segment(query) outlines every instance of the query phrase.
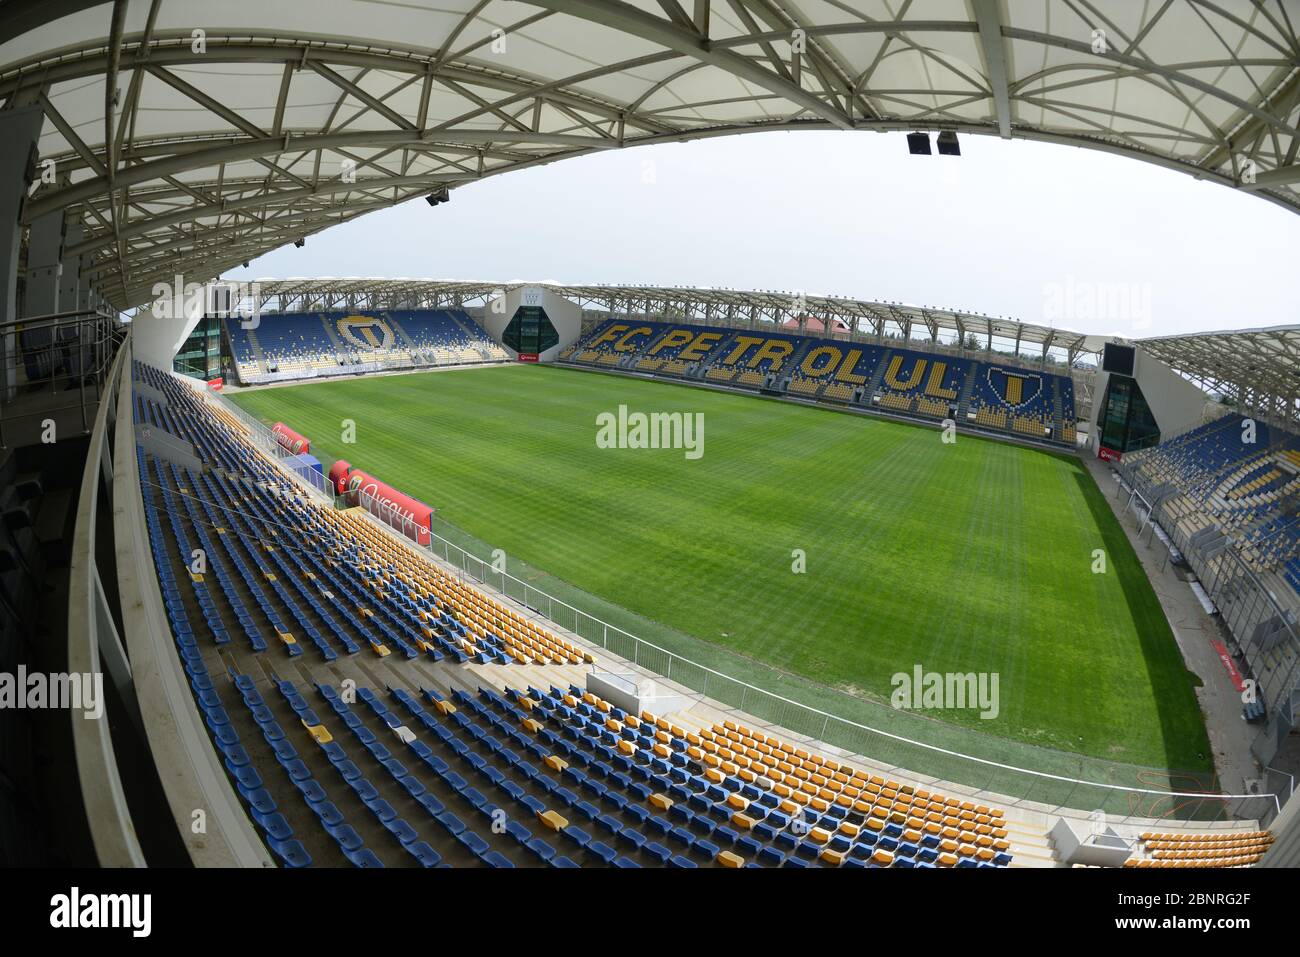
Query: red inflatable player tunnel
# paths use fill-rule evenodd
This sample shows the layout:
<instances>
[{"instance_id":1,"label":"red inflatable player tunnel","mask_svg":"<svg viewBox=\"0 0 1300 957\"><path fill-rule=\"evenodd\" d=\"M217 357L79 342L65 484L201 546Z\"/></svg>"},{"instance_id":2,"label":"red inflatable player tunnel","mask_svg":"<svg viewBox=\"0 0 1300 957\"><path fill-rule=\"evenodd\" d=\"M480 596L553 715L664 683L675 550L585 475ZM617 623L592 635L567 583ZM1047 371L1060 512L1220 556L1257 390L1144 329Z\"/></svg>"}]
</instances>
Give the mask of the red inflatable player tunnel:
<instances>
[{"instance_id":1,"label":"red inflatable player tunnel","mask_svg":"<svg viewBox=\"0 0 1300 957\"><path fill-rule=\"evenodd\" d=\"M346 495L349 506L363 505L378 518L424 546L430 543L430 519L434 509L341 460L337 460L330 469L329 479L337 494Z\"/></svg>"},{"instance_id":2,"label":"red inflatable player tunnel","mask_svg":"<svg viewBox=\"0 0 1300 957\"><path fill-rule=\"evenodd\" d=\"M310 452L310 440L290 428L282 422L276 422L271 430L279 445L291 454L296 455Z\"/></svg>"}]
</instances>

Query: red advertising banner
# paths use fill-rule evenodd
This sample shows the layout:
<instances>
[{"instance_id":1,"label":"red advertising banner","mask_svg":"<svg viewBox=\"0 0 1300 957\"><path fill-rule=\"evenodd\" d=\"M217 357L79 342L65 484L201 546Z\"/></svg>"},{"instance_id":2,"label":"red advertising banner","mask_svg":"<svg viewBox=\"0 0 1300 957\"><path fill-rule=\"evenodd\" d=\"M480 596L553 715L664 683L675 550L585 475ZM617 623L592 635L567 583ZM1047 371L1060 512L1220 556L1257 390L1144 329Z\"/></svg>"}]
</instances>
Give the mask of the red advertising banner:
<instances>
[{"instance_id":1,"label":"red advertising banner","mask_svg":"<svg viewBox=\"0 0 1300 957\"><path fill-rule=\"evenodd\" d=\"M223 378L219 377L207 381L207 386L213 391L219 392L222 390L224 383Z\"/></svg>"},{"instance_id":2,"label":"red advertising banner","mask_svg":"<svg viewBox=\"0 0 1300 957\"><path fill-rule=\"evenodd\" d=\"M1246 687L1243 678L1225 645L1218 640L1210 642L1227 670L1235 688L1239 692L1244 691Z\"/></svg>"},{"instance_id":3,"label":"red advertising banner","mask_svg":"<svg viewBox=\"0 0 1300 957\"><path fill-rule=\"evenodd\" d=\"M523 352L517 354L517 361L524 362L535 363L539 361L539 353L521 353Z\"/></svg>"},{"instance_id":4,"label":"red advertising banner","mask_svg":"<svg viewBox=\"0 0 1300 957\"><path fill-rule=\"evenodd\" d=\"M310 441L281 422L276 422L271 430L279 445L295 455L310 452Z\"/></svg>"},{"instance_id":5,"label":"red advertising banner","mask_svg":"<svg viewBox=\"0 0 1300 957\"><path fill-rule=\"evenodd\" d=\"M1099 446L1098 457L1104 461L1112 461L1117 462L1121 460L1121 453L1103 446Z\"/></svg>"}]
</instances>

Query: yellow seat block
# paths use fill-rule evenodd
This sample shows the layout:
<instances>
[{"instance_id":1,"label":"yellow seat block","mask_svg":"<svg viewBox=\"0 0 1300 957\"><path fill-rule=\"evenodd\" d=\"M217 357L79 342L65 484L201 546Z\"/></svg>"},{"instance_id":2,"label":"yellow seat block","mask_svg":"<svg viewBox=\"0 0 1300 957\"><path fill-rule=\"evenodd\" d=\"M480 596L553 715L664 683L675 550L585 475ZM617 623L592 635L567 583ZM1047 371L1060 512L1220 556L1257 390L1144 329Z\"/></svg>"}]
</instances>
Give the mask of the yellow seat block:
<instances>
[{"instance_id":1,"label":"yellow seat block","mask_svg":"<svg viewBox=\"0 0 1300 957\"><path fill-rule=\"evenodd\" d=\"M564 817L553 810L548 810L537 814L540 823L549 829L557 832L568 826L568 820Z\"/></svg>"},{"instance_id":2,"label":"yellow seat block","mask_svg":"<svg viewBox=\"0 0 1300 957\"><path fill-rule=\"evenodd\" d=\"M568 767L568 762L556 755L548 755L542 762L556 772L560 772Z\"/></svg>"},{"instance_id":3,"label":"yellow seat block","mask_svg":"<svg viewBox=\"0 0 1300 957\"><path fill-rule=\"evenodd\" d=\"M441 714L445 716L455 713L457 709L449 700L441 700L434 703L434 708Z\"/></svg>"},{"instance_id":4,"label":"yellow seat block","mask_svg":"<svg viewBox=\"0 0 1300 957\"><path fill-rule=\"evenodd\" d=\"M844 852L839 851L829 848L824 848L819 856L825 862L833 866L838 866L842 861L844 857Z\"/></svg>"},{"instance_id":5,"label":"yellow seat block","mask_svg":"<svg viewBox=\"0 0 1300 957\"><path fill-rule=\"evenodd\" d=\"M813 827L809 833L809 839L818 844L824 844L828 842L831 836L830 832L820 827Z\"/></svg>"},{"instance_id":6,"label":"yellow seat block","mask_svg":"<svg viewBox=\"0 0 1300 957\"><path fill-rule=\"evenodd\" d=\"M541 730L542 726L536 719L528 718L520 723L522 728L532 734L537 734Z\"/></svg>"},{"instance_id":7,"label":"yellow seat block","mask_svg":"<svg viewBox=\"0 0 1300 957\"><path fill-rule=\"evenodd\" d=\"M636 753L638 747L633 743L625 739L621 739L618 743L618 749L622 754L630 756Z\"/></svg>"},{"instance_id":8,"label":"yellow seat block","mask_svg":"<svg viewBox=\"0 0 1300 957\"><path fill-rule=\"evenodd\" d=\"M329 731L322 725L310 725L303 721L304 726L312 736L316 743L321 745L332 742L333 738Z\"/></svg>"},{"instance_id":9,"label":"yellow seat block","mask_svg":"<svg viewBox=\"0 0 1300 957\"><path fill-rule=\"evenodd\" d=\"M731 792L727 798L727 803L732 807L742 811L746 810L750 801L739 793Z\"/></svg>"},{"instance_id":10,"label":"yellow seat block","mask_svg":"<svg viewBox=\"0 0 1300 957\"><path fill-rule=\"evenodd\" d=\"M660 793L655 793L650 796L649 801L653 806L660 810L668 810L674 803L672 799L665 795Z\"/></svg>"},{"instance_id":11,"label":"yellow seat block","mask_svg":"<svg viewBox=\"0 0 1300 957\"><path fill-rule=\"evenodd\" d=\"M735 812L731 818L731 823L737 827L745 830L749 830L754 826L756 822L754 818L742 812Z\"/></svg>"},{"instance_id":12,"label":"yellow seat block","mask_svg":"<svg viewBox=\"0 0 1300 957\"><path fill-rule=\"evenodd\" d=\"M720 784L726 779L726 775L716 768L708 768L705 772L705 777L713 783Z\"/></svg>"},{"instance_id":13,"label":"yellow seat block","mask_svg":"<svg viewBox=\"0 0 1300 957\"><path fill-rule=\"evenodd\" d=\"M744 864L744 859L733 852L723 850L717 855L716 860L720 865L727 868L736 869L742 868Z\"/></svg>"}]
</instances>

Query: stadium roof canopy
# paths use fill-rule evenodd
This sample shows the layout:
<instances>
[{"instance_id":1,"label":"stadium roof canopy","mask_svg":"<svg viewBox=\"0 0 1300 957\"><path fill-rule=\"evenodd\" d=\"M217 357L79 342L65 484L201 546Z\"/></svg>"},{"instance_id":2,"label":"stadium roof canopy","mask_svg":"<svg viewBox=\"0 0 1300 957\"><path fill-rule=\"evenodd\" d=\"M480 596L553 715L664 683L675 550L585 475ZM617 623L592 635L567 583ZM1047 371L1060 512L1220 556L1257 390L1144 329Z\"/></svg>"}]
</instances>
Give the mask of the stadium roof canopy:
<instances>
[{"instance_id":1,"label":"stadium roof canopy","mask_svg":"<svg viewBox=\"0 0 1300 957\"><path fill-rule=\"evenodd\" d=\"M1260 195L1300 210L1300 62L1296 0L1078 0L851 0L413 0L393 4L360 0L1 0L0 5L0 94L8 107L38 105L47 117L38 148L57 173L26 202L23 221L66 210L87 229L74 251L92 256L100 290L122 308L147 300L153 283L179 273L197 283L279 246L370 211L499 173L608 149L760 130L945 130L1084 146L1139 158Z\"/></svg>"},{"instance_id":2,"label":"stadium roof canopy","mask_svg":"<svg viewBox=\"0 0 1300 957\"><path fill-rule=\"evenodd\" d=\"M1138 341L1141 347L1188 378L1204 390L1234 399L1247 408L1294 422L1300 419L1300 325L1284 326L1151 338Z\"/></svg>"},{"instance_id":3,"label":"stadium roof canopy","mask_svg":"<svg viewBox=\"0 0 1300 957\"><path fill-rule=\"evenodd\" d=\"M1016 352L1044 354L1056 348L1072 362L1082 352L1097 352L1109 337L1084 334L1066 329L941 307L812 295L789 291L748 291L732 289L619 285L568 285L550 282L492 282L419 279L348 278L301 278L256 280L256 289L240 290L259 308L274 298L285 312L318 308L391 308L403 303L433 308L482 301L518 286L543 286L582 305L593 305L605 311L640 316L677 316L684 319L733 325L744 322L784 323L792 319L841 319L851 331L877 335L897 335L908 339L979 338L981 347L1014 345Z\"/></svg>"}]
</instances>

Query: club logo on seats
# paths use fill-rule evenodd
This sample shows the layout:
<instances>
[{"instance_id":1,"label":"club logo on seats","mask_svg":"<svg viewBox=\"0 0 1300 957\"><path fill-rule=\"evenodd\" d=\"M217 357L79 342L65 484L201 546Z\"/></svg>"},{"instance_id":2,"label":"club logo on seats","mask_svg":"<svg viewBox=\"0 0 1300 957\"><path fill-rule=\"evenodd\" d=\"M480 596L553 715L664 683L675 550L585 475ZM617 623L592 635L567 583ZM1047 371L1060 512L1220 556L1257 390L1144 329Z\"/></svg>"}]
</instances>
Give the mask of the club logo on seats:
<instances>
[{"instance_id":1,"label":"club logo on seats","mask_svg":"<svg viewBox=\"0 0 1300 957\"><path fill-rule=\"evenodd\" d=\"M1021 371L1012 372L998 367L989 367L986 371L987 381L997 396L1013 409L1020 409L1029 405L1043 393L1044 383L1042 376L1032 373Z\"/></svg>"},{"instance_id":2,"label":"club logo on seats","mask_svg":"<svg viewBox=\"0 0 1300 957\"><path fill-rule=\"evenodd\" d=\"M349 344L361 351L385 351L394 348L395 337L391 327L379 317L354 315L337 320L336 327L341 337Z\"/></svg>"}]
</instances>

